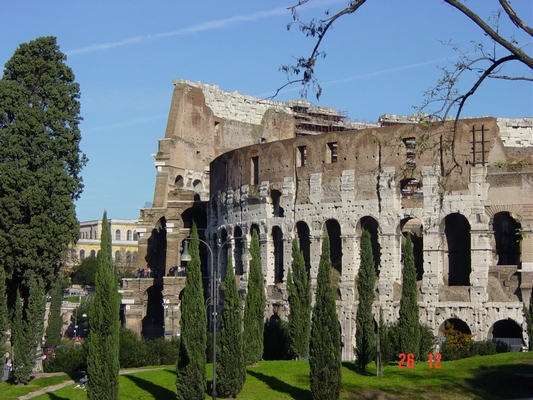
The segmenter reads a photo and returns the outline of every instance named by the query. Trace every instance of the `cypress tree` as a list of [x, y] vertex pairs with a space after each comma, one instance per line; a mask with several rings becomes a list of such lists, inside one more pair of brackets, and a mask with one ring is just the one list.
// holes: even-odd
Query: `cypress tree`
[[382, 377], [385, 366], [387, 366], [389, 362], [391, 354], [390, 347], [389, 331], [388, 327], [385, 323], [383, 317], [383, 311], [380, 307], [379, 326], [379, 344], [377, 353], [376, 358], [376, 362], [378, 369], [378, 375]]
[[42, 317], [44, 313], [46, 299], [45, 295], [44, 284], [41, 279], [34, 274], [30, 272], [28, 281], [25, 287], [28, 288], [28, 295], [21, 294], [16, 300], [13, 328], [13, 376], [16, 383], [21, 383], [25, 384], [29, 382], [31, 378], [31, 372], [39, 357], [40, 347], [44, 326]]
[[328, 237], [323, 237], [322, 252], [319, 265], [315, 304], [312, 315], [310, 345], [310, 386], [313, 399], [322, 400], [339, 399], [342, 383], [341, 376], [341, 357], [339, 324], [336, 309], [336, 303], [331, 281], [331, 275], [330, 247]]
[[375, 348], [375, 336], [372, 310], [372, 306], [375, 298], [374, 291], [375, 275], [370, 233], [364, 229], [361, 236], [361, 245], [360, 256], [361, 262], [358, 275], [358, 286], [359, 302], [357, 310], [356, 323], [356, 363], [360, 371], [365, 371], [367, 365], [372, 359]]
[[[78, 199], [83, 187], [80, 172], [87, 160], [78, 147], [82, 137], [78, 127], [80, 120], [79, 85], [75, 82], [73, 72], [65, 63], [66, 57], [59, 49], [55, 37], [41, 37], [27, 43], [21, 44], [6, 63], [0, 83], [0, 259], [6, 272], [8, 299], [8, 309], [14, 309], [18, 294], [22, 296], [20, 317], [24, 318], [23, 329], [12, 335], [12, 342], [23, 343], [27, 338], [16, 339], [16, 335], [44, 321], [44, 307], [34, 307], [41, 315], [32, 315], [30, 303], [41, 303], [41, 298], [30, 300], [30, 296], [44, 297], [45, 292], [57, 278], [61, 256], [69, 243], [75, 242], [79, 235], [79, 225], [75, 215], [74, 200]], [[31, 347], [39, 348], [42, 340], [37, 334], [41, 327], [28, 336], [36, 341]], [[26, 318], [36, 318], [32, 322]]]
[[182, 299], [181, 330], [180, 345], [178, 355], [176, 380], [177, 396], [179, 400], [205, 399], [206, 381], [206, 339], [207, 318], [204, 303], [199, 245], [198, 236], [196, 223], [193, 221], [189, 244], [189, 252], [191, 259], [187, 266], [186, 284]]
[[264, 287], [264, 281], [261, 264], [259, 238], [256, 231], [253, 231], [250, 247], [250, 253], [252, 257], [249, 268], [248, 290], [245, 301], [244, 320], [244, 353], [246, 365], [252, 365], [258, 362], [262, 358], [263, 352], [264, 330], [264, 313], [266, 305], [266, 297]]
[[529, 338], [529, 351], [533, 351], [533, 290], [530, 294], [529, 308], [524, 304], [523, 306], [526, 319], [527, 327], [527, 331]]
[[417, 301], [416, 267], [415, 269], [412, 241], [408, 232], [403, 250], [403, 269], [402, 296], [400, 302], [398, 329], [399, 336], [398, 337], [400, 352], [406, 354], [413, 354], [417, 360], [419, 356], [420, 338], [419, 307]]
[[7, 302], [6, 283], [6, 279], [4, 267], [0, 265], [0, 371], [3, 371], [5, 361], [5, 357], [1, 356], [5, 353], [6, 345], [6, 339], [7, 341], [6, 333], [8, 329], [8, 313]]
[[288, 300], [290, 309], [290, 313], [288, 318], [289, 330], [289, 339], [291, 355], [297, 359], [301, 359], [307, 356], [309, 352], [310, 326], [311, 324], [311, 301], [310, 280], [306, 270], [303, 255], [299, 248], [297, 239], [293, 239], [292, 244], [292, 266], [288, 273], [287, 286], [289, 296]]
[[59, 279], [53, 283], [50, 293], [51, 298], [48, 319], [48, 324], [46, 330], [46, 347], [55, 347], [59, 345], [61, 340], [63, 324], [63, 316], [61, 312], [62, 292], [61, 281]]
[[225, 398], [236, 398], [238, 394], [242, 389], [246, 378], [246, 366], [244, 361], [241, 306], [242, 302], [239, 296], [231, 259], [231, 255], [228, 255], [225, 278], [223, 283], [224, 299], [217, 353], [217, 390], [218, 394]]
[[88, 342], [87, 370], [88, 374], [87, 400], [109, 400], [118, 399], [119, 353], [120, 322], [119, 318], [120, 300], [118, 289], [118, 283], [117, 272], [112, 260], [112, 248], [108, 222], [106, 212], [103, 213], [100, 251], [97, 256], [98, 266], [95, 277], [95, 292], [89, 304], [88, 315], [90, 327]]

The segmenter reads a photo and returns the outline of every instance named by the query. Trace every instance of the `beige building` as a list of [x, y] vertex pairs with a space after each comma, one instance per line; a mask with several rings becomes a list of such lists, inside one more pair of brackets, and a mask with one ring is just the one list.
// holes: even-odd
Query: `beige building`
[[[335, 109], [313, 106], [306, 102], [273, 102], [219, 90], [216, 86], [178, 80], [175, 85], [165, 137], [160, 140], [155, 159], [157, 171], [153, 207], [140, 210], [138, 267], [160, 272], [163, 278], [125, 280], [122, 294], [127, 326], [148, 336], [178, 335], [180, 298], [184, 277], [169, 276], [170, 268], [179, 264], [183, 240], [188, 237], [193, 219], [198, 224], [200, 236], [217, 253], [219, 244], [229, 241], [219, 260], [223, 271], [226, 251], [234, 251], [233, 264], [243, 292], [247, 287], [247, 265], [240, 260], [242, 244], [238, 237], [249, 238], [253, 230], [259, 233], [267, 300], [266, 318], [288, 316], [286, 278], [291, 262], [291, 239], [298, 239], [315, 287], [322, 239], [327, 236], [332, 250], [338, 313], [344, 346], [342, 359], [353, 359], [360, 236], [363, 228], [371, 233], [377, 281], [375, 311], [382, 307], [388, 322], [397, 321], [402, 281], [401, 245], [406, 234], [413, 238], [419, 288], [420, 319], [438, 335], [446, 321], [453, 322], [456, 328], [473, 335], [475, 340], [502, 338], [519, 348], [528, 341], [521, 303], [529, 301], [533, 278], [533, 119], [510, 120], [487, 117], [461, 120], [456, 131], [451, 122], [423, 121], [418, 117], [404, 118], [385, 114], [377, 124], [355, 124]], [[201, 246], [204, 276], [209, 277], [207, 248]]]
[[[137, 261], [138, 247], [137, 220], [117, 219], [108, 219], [112, 242], [112, 254], [114, 263], [118, 267], [128, 267], [135, 268]], [[70, 247], [67, 253], [67, 265], [71, 266], [79, 264], [84, 258], [91, 257], [95, 257], [100, 249], [100, 245], [102, 222], [101, 220], [80, 222], [80, 237], [75, 246]]]

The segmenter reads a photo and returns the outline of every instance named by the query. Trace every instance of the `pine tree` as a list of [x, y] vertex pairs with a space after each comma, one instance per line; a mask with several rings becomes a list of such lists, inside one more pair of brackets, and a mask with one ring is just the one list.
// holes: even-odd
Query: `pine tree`
[[88, 316], [90, 327], [88, 342], [87, 370], [88, 374], [87, 400], [109, 400], [118, 399], [119, 353], [120, 319], [119, 321], [120, 301], [118, 290], [118, 283], [117, 272], [112, 260], [112, 248], [108, 222], [106, 212], [103, 213], [100, 251], [97, 256], [98, 264], [95, 279], [95, 292], [89, 304]]
[[[81, 137], [78, 125], [80, 121], [79, 85], [75, 83], [73, 71], [64, 63], [66, 57], [59, 49], [55, 37], [42, 37], [20, 45], [6, 63], [0, 83], [0, 256], [6, 274], [8, 298], [8, 309], [14, 309], [18, 295], [22, 296], [22, 312], [17, 315], [25, 320], [19, 325], [24, 328], [11, 336], [12, 343], [25, 342], [27, 338], [16, 339], [16, 335], [27, 330], [37, 322], [26, 319], [31, 317], [42, 323], [44, 319], [44, 308], [35, 307], [41, 314], [37, 316], [28, 311], [31, 303], [30, 294], [41, 296], [35, 292], [43, 289], [43, 295], [57, 277], [60, 266], [59, 261], [68, 244], [76, 241], [79, 235], [79, 226], [75, 214], [74, 200], [78, 199], [83, 187], [80, 172], [87, 160], [79, 148]], [[31, 347], [39, 348], [42, 340], [34, 332], [28, 336], [36, 340]], [[35, 283], [36, 287], [30, 288], [31, 281]]]
[[336, 303], [331, 281], [331, 275], [330, 247], [328, 237], [323, 237], [322, 252], [319, 265], [315, 304], [312, 315], [310, 345], [310, 382], [312, 398], [318, 400], [338, 399], [342, 388], [341, 373], [341, 357], [339, 324], [336, 309]]
[[227, 264], [225, 277], [223, 285], [224, 291], [224, 304], [222, 313], [217, 354], [217, 391], [219, 395], [225, 398], [236, 398], [238, 394], [242, 389], [246, 378], [246, 366], [244, 361], [243, 346], [242, 320], [241, 309], [242, 302], [239, 296], [231, 259], [231, 255], [229, 255]]
[[372, 310], [372, 306], [375, 298], [374, 291], [375, 276], [374, 267], [374, 262], [372, 250], [370, 233], [364, 229], [361, 236], [361, 245], [360, 256], [361, 262], [358, 275], [358, 286], [359, 302], [357, 310], [356, 323], [356, 363], [360, 371], [365, 371], [367, 365], [372, 359], [375, 348], [375, 336]]
[[182, 400], [205, 399], [206, 381], [206, 338], [207, 318], [204, 303], [199, 246], [198, 236], [196, 223], [193, 221], [189, 244], [189, 252], [191, 259], [187, 266], [186, 285], [182, 299], [181, 329], [180, 346], [178, 355], [176, 385], [177, 389], [177, 399]]
[[288, 318], [289, 326], [289, 338], [291, 355], [299, 360], [309, 355], [309, 348], [311, 313], [311, 301], [310, 280], [306, 270], [303, 255], [299, 248], [297, 239], [293, 239], [292, 244], [292, 266], [288, 273], [287, 286], [289, 296], [288, 300], [290, 309], [290, 313]]
[[[7, 302], [6, 283], [6, 279], [4, 267], [0, 265], [0, 356], [5, 354], [6, 342], [7, 338], [6, 333], [8, 329], [8, 313]], [[5, 361], [5, 357], [0, 357], [0, 371], [3, 371]]]
[[263, 352], [264, 330], [264, 312], [266, 305], [266, 297], [264, 287], [264, 282], [261, 265], [259, 238], [255, 230], [252, 235], [252, 240], [250, 246], [250, 253], [252, 258], [249, 269], [248, 292], [245, 300], [244, 321], [244, 352], [246, 365], [252, 365], [258, 362], [262, 357]]
[[63, 316], [61, 312], [62, 292], [61, 281], [57, 279], [54, 283], [50, 292], [51, 299], [48, 317], [48, 324], [46, 330], [46, 347], [55, 347], [59, 345], [61, 340], [63, 325]]
[[400, 302], [398, 329], [399, 350], [405, 354], [413, 354], [417, 360], [419, 356], [420, 338], [419, 308], [417, 300], [416, 268], [415, 269], [412, 241], [408, 233], [403, 248], [403, 272], [402, 295]]

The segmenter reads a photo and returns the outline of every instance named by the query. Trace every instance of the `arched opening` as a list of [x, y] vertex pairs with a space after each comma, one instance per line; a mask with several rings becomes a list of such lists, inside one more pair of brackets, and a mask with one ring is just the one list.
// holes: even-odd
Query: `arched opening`
[[143, 297], [143, 302], [145, 309], [145, 316], [142, 320], [142, 329], [141, 333], [144, 338], [151, 339], [155, 339], [164, 336], [164, 315], [163, 300], [162, 287], [158, 285], [153, 285], [147, 289]]
[[83, 250], [80, 250], [80, 260], [86, 259], [85, 258], [85, 250], [81, 249]]
[[132, 239], [132, 232], [131, 230], [127, 230], [127, 236], [126, 234], [127, 238], [126, 237], [127, 241], [131, 241]]
[[308, 226], [305, 222], [301, 221], [296, 223], [297, 236], [298, 234], [299, 247], [303, 254], [306, 269], [309, 274], [311, 268], [310, 259], [310, 231]]
[[155, 225], [147, 242], [148, 246], [146, 260], [149, 268], [152, 272], [152, 276], [157, 277], [164, 276], [166, 269], [166, 260], [167, 240], [166, 221], [165, 217], [161, 217]]
[[280, 227], [275, 226], [272, 230], [272, 237], [274, 248], [274, 283], [279, 283], [283, 282], [284, 275], [283, 260], [283, 234]]
[[443, 332], [446, 327], [447, 323], [451, 324], [452, 325], [454, 330], [458, 331], [465, 334], [471, 334], [471, 330], [467, 323], [464, 321], [458, 318], [450, 318], [446, 320], [445, 320], [440, 327], [439, 331], [439, 335], [442, 335]]
[[361, 234], [363, 229], [369, 232], [371, 237], [371, 242], [375, 268], [376, 276], [380, 277], [379, 276], [380, 265], [381, 255], [381, 247], [378, 240], [379, 236], [379, 226], [377, 222], [374, 218], [369, 216], [366, 216], [361, 218], [359, 222], [359, 233]]
[[234, 236], [235, 240], [234, 247], [234, 256], [233, 254], [235, 269], [235, 275], [243, 275], [244, 271], [243, 263], [242, 259], [243, 245], [243, 239], [239, 239], [243, 236], [242, 230], [238, 225], [234, 230]]
[[327, 236], [329, 237], [330, 245], [330, 258], [332, 265], [333, 269], [337, 271], [338, 275], [341, 276], [342, 274], [342, 248], [341, 231], [340, 224], [335, 219], [331, 219], [326, 221], [325, 227], [326, 227]]
[[[403, 239], [402, 237], [402, 249], [405, 242], [405, 238], [409, 233], [413, 248], [414, 264], [415, 264], [417, 279], [418, 281], [422, 280], [423, 274], [423, 248], [422, 223], [419, 219], [415, 218], [407, 218], [401, 221]], [[402, 256], [403, 258], [403, 251]]]
[[448, 286], [470, 286], [470, 281], [469, 279], [471, 270], [471, 252], [470, 225], [466, 217], [458, 213], [453, 213], [445, 217], [445, 234], [448, 246]]
[[[190, 230], [192, 227], [193, 219], [196, 224], [199, 239], [206, 241], [205, 232], [207, 225], [207, 217], [205, 209], [196, 206], [188, 209], [183, 212], [181, 216], [183, 223], [183, 228]], [[209, 276], [210, 272], [208, 270], [209, 254], [207, 248], [201, 243], [199, 247], [202, 270], [202, 276], [205, 277]], [[205, 286], [207, 287], [208, 280], [204, 279]]]
[[115, 253], [115, 263], [119, 263], [121, 262], [120, 251], [117, 250]]
[[197, 179], [193, 181], [193, 190], [197, 193], [199, 193], [203, 191], [203, 186], [201, 181]]
[[94, 259], [95, 257], [96, 259], [96, 252], [95, 250], [91, 250], [90, 255], [90, 257]]
[[118, 228], [115, 232], [115, 239], [116, 241], [120, 241], [121, 239], [121, 232]]
[[176, 178], [174, 183], [177, 188], [183, 188], [184, 186], [184, 181], [183, 176], [179, 175]]
[[131, 253], [132, 252], [128, 251], [126, 253], [126, 262], [127, 264], [131, 264], [132, 260]]
[[278, 190], [272, 190], [271, 193], [272, 204], [273, 210], [273, 216], [276, 217], [284, 217], [284, 208], [282, 207], [281, 200], [281, 192]]
[[493, 224], [494, 235], [496, 244], [496, 252], [498, 256], [498, 265], [518, 265], [520, 262], [520, 239], [519, 232], [521, 225], [511, 216], [509, 212], [500, 212], [494, 215]]
[[498, 321], [493, 324], [489, 331], [489, 338], [492, 338], [495, 342], [499, 341], [504, 343], [509, 346], [511, 351], [517, 352], [521, 351], [524, 344], [523, 337], [523, 333], [522, 329], [519, 324], [509, 318], [507, 319]]

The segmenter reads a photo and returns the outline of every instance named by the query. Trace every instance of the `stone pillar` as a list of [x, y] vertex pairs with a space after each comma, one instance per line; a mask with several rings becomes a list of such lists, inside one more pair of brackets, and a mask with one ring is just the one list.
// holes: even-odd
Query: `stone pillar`
[[394, 233], [390, 227], [382, 227], [382, 232], [379, 237], [381, 248], [381, 263], [378, 286], [379, 298], [378, 300], [382, 303], [393, 301], [393, 285], [398, 274], [401, 276], [401, 267], [399, 253], [399, 240], [398, 235]]

